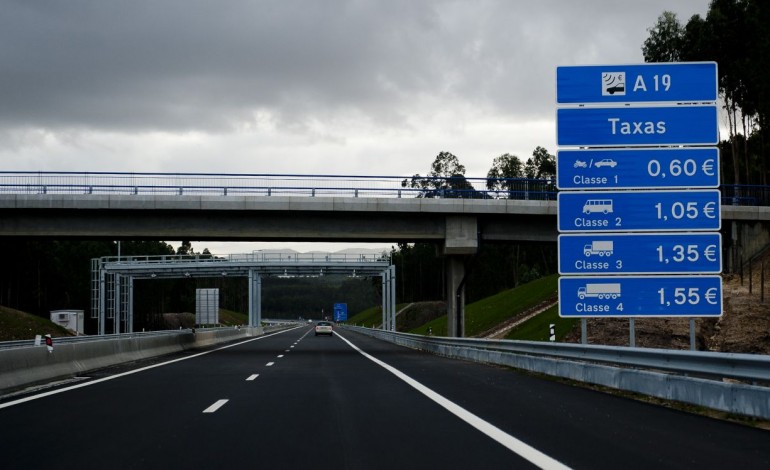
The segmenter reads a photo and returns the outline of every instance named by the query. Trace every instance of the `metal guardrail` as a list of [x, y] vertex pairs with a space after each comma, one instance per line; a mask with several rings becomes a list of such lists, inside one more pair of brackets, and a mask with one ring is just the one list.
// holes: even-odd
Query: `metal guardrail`
[[770, 419], [770, 356], [762, 355], [684, 351], [574, 344], [431, 337], [356, 327], [344, 326], [353, 330], [400, 345], [452, 358], [500, 365], [641, 394], [764, 419]]
[[379, 330], [365, 329], [370, 334], [387, 340], [419, 349], [432, 350], [443, 347], [466, 348], [495, 352], [550, 357], [560, 359], [592, 362], [641, 369], [657, 370], [720, 380], [727, 378], [743, 380], [756, 383], [765, 382], [770, 383], [770, 356], [761, 355], [640, 348], [564, 343], [553, 343], [505, 340], [490, 340], [471, 338], [429, 337], [406, 333], [398, 333]]
[[[97, 341], [104, 341], [135, 338], [143, 338], [155, 336], [168, 336], [184, 334], [189, 334], [192, 330], [188, 328], [186, 329], [164, 330], [115, 334], [93, 335], [53, 337], [54, 346], [58, 344], [66, 344], [83, 343]], [[27, 340], [5, 341], [0, 342], [0, 350], [5, 349], [12, 349], [33, 347], [37, 347], [34, 339]], [[283, 322], [269, 321], [265, 327], [265, 332], [283, 328], [286, 324], [297, 323], [292, 321]], [[228, 326], [216, 327], [196, 328], [196, 331], [208, 331], [231, 330], [238, 327]], [[44, 347], [46, 342], [42, 341], [40, 346]]]

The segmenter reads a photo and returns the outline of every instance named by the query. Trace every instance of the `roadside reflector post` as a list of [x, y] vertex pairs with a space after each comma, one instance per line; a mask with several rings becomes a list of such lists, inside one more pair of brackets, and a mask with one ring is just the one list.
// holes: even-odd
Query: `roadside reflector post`
[[555, 342], [556, 337], [555, 334], [555, 324], [550, 324], [549, 327], [549, 341], [554, 342]]
[[690, 317], [689, 321], [690, 337], [690, 350], [695, 351], [696, 349], [695, 327], [695, 318], [691, 317]]

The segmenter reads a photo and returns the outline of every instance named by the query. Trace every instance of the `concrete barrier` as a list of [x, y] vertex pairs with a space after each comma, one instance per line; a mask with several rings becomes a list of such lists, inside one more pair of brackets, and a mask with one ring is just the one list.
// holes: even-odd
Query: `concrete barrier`
[[189, 331], [144, 337], [140, 336], [57, 344], [54, 338], [54, 351], [49, 353], [44, 346], [0, 350], [0, 395], [35, 384], [72, 377], [105, 367], [179, 352], [190, 349], [200, 348], [238, 339], [263, 335], [265, 331], [261, 328], [196, 330], [194, 334]]

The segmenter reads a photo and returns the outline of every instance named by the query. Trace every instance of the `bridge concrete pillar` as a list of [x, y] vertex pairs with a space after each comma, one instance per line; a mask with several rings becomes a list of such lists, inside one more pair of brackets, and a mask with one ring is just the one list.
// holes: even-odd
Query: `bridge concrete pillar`
[[464, 316], [465, 298], [464, 286], [465, 280], [465, 257], [461, 256], [447, 256], [445, 264], [445, 268], [447, 319], [447, 336], [452, 337], [465, 337], [465, 320]]
[[386, 331], [395, 331], [395, 266], [391, 266], [382, 272], [382, 329]]
[[478, 250], [478, 238], [479, 240], [477, 217], [470, 215], [447, 215], [445, 223], [445, 237], [443, 255], [474, 255]]
[[443, 253], [446, 259], [445, 266], [445, 275], [447, 315], [448, 322], [447, 335], [451, 337], [465, 337], [465, 299], [466, 263], [470, 256], [476, 254], [478, 250], [478, 225], [476, 216], [462, 215], [448, 215], [446, 219], [445, 238]]
[[382, 330], [388, 331], [389, 307], [389, 301], [388, 288], [389, 284], [388, 280], [389, 276], [389, 270], [382, 271]]
[[249, 296], [248, 300], [249, 310], [249, 327], [261, 327], [261, 276], [255, 269], [249, 269]]

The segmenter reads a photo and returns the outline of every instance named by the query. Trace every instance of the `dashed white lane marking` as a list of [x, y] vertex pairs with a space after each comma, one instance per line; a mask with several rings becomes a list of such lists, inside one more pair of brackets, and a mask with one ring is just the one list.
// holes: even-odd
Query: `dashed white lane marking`
[[290, 348], [294, 348], [296, 346], [292, 345], [291, 344]]
[[282, 354], [280, 355], [278, 355], [277, 358], [282, 358], [285, 356]]
[[261, 336], [237, 343], [224, 346], [219, 348], [164, 362], [110, 376], [79, 384], [11, 401], [4, 403], [0, 403], [0, 409], [6, 408], [45, 397], [92, 385], [130, 375], [158, 367], [190, 359], [251, 342], [260, 340], [291, 331], [297, 328], [292, 328], [286, 330]]
[[286, 349], [288, 350], [285, 350], [285, 352], [290, 352], [290, 349]]
[[230, 400], [227, 399], [220, 399], [210, 406], [203, 411], [203, 413], [214, 413]]
[[254, 375], [250, 375], [246, 380], [247, 381], [252, 381], [256, 379], [259, 375], [260, 374], [252, 374]]
[[533, 464], [544, 469], [567, 469], [571, 468], [532, 447], [446, 398], [395, 368], [363, 351], [338, 333], [337, 335], [351, 347], [368, 359], [379, 365], [447, 410], [486, 435]]
[[265, 365], [268, 367], [270, 367], [274, 365], [276, 363], [272, 362], [269, 362]]

